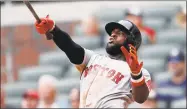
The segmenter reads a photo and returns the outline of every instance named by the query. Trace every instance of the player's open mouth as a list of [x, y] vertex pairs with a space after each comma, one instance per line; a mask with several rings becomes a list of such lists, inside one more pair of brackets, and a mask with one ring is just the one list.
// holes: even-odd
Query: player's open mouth
[[114, 38], [112, 37], [109, 38], [109, 43], [113, 43], [114, 42]]
[[111, 44], [115, 41], [111, 40], [110, 39], [109, 44]]
[[110, 40], [109, 38], [109, 43], [113, 43], [114, 41], [115, 40], [111, 38]]

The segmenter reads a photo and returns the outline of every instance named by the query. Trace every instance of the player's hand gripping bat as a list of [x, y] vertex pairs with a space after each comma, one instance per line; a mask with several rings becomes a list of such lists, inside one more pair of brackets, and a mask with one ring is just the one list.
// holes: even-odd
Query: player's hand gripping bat
[[[40, 18], [38, 16], [30, 3], [31, 2], [24, 0], [26, 1], [23, 1], [28, 8], [31, 12], [39, 24], [41, 22]], [[51, 40], [53, 37], [54, 36], [50, 33], [48, 32], [45, 34], [47, 38], [47, 40]]]

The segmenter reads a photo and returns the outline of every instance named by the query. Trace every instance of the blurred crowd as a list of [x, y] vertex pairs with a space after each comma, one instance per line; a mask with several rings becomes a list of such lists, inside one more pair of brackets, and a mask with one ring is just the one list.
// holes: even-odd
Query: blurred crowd
[[[75, 88], [72, 89], [69, 94], [69, 102], [68, 104], [64, 103], [60, 103], [56, 100], [58, 96], [57, 93], [57, 91], [56, 84], [58, 80], [54, 77], [50, 75], [44, 75], [39, 79], [38, 84], [38, 88], [36, 89], [27, 89], [23, 94], [21, 98], [22, 98], [21, 103], [21, 108], [79, 108], [79, 89]], [[4, 89], [1, 89], [1, 108], [16, 108], [11, 105], [6, 105], [5, 100], [6, 98]]]
[[[157, 108], [161, 105], [168, 108], [175, 107], [186, 107], [186, 57], [184, 51], [184, 46], [180, 48], [174, 48], [170, 50], [165, 58], [166, 62], [165, 67], [166, 71], [164, 73], [168, 73], [168, 78], [158, 83], [154, 77], [154, 74], [152, 77], [152, 89], [146, 102], [142, 103], [144, 104], [132, 103], [128, 108]], [[38, 79], [37, 89], [29, 89], [24, 92], [22, 96], [21, 104], [20, 104], [22, 108], [67, 108], [65, 107], [74, 108], [79, 108], [79, 88], [73, 88], [69, 93], [69, 98], [68, 102], [57, 101], [58, 96], [57, 91], [56, 84], [58, 81], [58, 79], [51, 75], [43, 75]], [[124, 19], [127, 19], [131, 21], [140, 29], [143, 39], [142, 45], [152, 45], [157, 44], [157, 31], [153, 28], [148, 25], [144, 25], [143, 14], [140, 9], [130, 9], [124, 12]], [[100, 38], [100, 47], [104, 47], [106, 40], [106, 35], [101, 29], [99, 25], [99, 21], [96, 16], [91, 16], [87, 18], [82, 20], [80, 24], [74, 29], [83, 29], [80, 31], [75, 31], [74, 35], [80, 36], [82, 35], [86, 36], [95, 37], [96, 36]], [[181, 8], [177, 13], [174, 19], [173, 23], [176, 23], [177, 28], [181, 30], [186, 30], [186, 10]], [[6, 102], [6, 92], [2, 86], [1, 89], [1, 108], [15, 108], [10, 105], [6, 105], [5, 100]], [[1, 73], [1, 84], [5, 84], [4, 81], [6, 81], [5, 77], [3, 73]], [[14, 89], [12, 89], [12, 93], [14, 93]], [[185, 41], [185, 36], [184, 39]]]

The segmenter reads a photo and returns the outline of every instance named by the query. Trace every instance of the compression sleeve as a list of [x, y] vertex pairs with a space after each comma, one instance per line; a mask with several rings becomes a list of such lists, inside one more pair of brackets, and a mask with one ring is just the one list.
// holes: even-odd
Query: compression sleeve
[[74, 42], [68, 34], [60, 29], [60, 28], [55, 25], [55, 28], [50, 32], [54, 35], [53, 39], [56, 45], [63, 51], [64, 51], [67, 56], [71, 62], [71, 63], [76, 64], [80, 64], [82, 63], [84, 59], [84, 55], [85, 53], [84, 48]]

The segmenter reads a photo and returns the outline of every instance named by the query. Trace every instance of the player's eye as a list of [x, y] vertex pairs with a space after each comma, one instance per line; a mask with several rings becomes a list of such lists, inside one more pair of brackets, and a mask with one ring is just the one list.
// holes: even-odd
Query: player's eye
[[120, 31], [115, 34], [122, 35], [122, 32]]
[[121, 35], [123, 35], [123, 32], [121, 31], [113, 31], [112, 34]]

